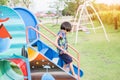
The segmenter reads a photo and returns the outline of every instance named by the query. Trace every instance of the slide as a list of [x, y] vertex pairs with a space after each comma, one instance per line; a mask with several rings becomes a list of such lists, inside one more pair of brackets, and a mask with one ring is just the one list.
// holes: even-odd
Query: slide
[[[55, 64], [55, 65], [61, 69], [62, 69], [64, 63], [59, 57], [58, 53], [46, 44], [40, 40], [39, 39], [31, 43], [29, 47], [27, 48], [30, 48], [34, 50], [39, 52], [39, 53], [45, 57], [51, 62]], [[78, 73], [78, 69], [74, 64], [74, 70], [77, 75]], [[80, 77], [84, 76], [83, 75], [83, 71], [81, 69], [80, 71]], [[37, 48], [36, 48], [32, 45], [37, 45]], [[70, 73], [71, 75], [71, 72]]]
[[24, 77], [21, 75], [16, 73], [12, 68], [10, 64], [10, 61], [6, 60], [2, 60], [1, 62], [0, 60], [0, 66], [1, 64], [0, 69], [0, 80], [16, 80], [14, 79], [24, 80]]
[[[5, 45], [8, 46], [9, 45], [10, 45], [9, 49], [7, 49], [7, 50], [3, 52], [4, 51], [0, 51], [3, 53], [0, 53], [0, 55], [11, 55], [15, 54], [17, 55], [21, 55], [21, 48], [24, 47], [22, 46], [26, 44], [26, 40], [25, 27], [24, 22], [18, 13], [16, 12], [12, 9], [6, 6], [1, 6], [0, 4], [0, 18], [3, 19], [7, 19], [7, 21], [3, 22], [0, 22], [1, 23], [3, 24], [3, 27], [0, 29], [4, 28], [3, 29], [2, 31], [6, 29], [7, 33], [9, 33], [9, 35], [8, 35], [7, 34], [5, 38], [4, 36], [0, 38], [0, 41], [4, 41], [2, 45], [5, 47]], [[6, 42], [5, 43], [7, 37], [7, 36], [10, 37], [12, 38], [8, 41], [6, 41], [10, 43], [11, 44], [6, 45]], [[0, 47], [2, 47], [1, 44]]]
[[[28, 53], [28, 56], [31, 55], [35, 57], [37, 54], [38, 53], [45, 57], [47, 59], [58, 67], [64, 71], [62, 68], [62, 67], [64, 63], [59, 57], [57, 52], [50, 47], [39, 39], [40, 38], [35, 37], [33, 37], [37, 35], [35, 34], [34, 33], [36, 33], [36, 31], [32, 30], [34, 31], [30, 31], [32, 29], [29, 29], [28, 32], [29, 35], [28, 36], [29, 41], [33, 40], [32, 41], [28, 46], [28, 48], [32, 53], [32, 49], [34, 52], [37, 52], [35, 55], [30, 53]], [[29, 18], [32, 19], [33, 23], [35, 22], [35, 24], [37, 20], [34, 20], [37, 18], [33, 17], [33, 14], [29, 11], [23, 8], [14, 8], [14, 10], [15, 10], [20, 14], [23, 19], [25, 24], [31, 23], [31, 19], [29, 23]], [[78, 68], [74, 65], [74, 70], [77, 75], [78, 73], [77, 72]], [[80, 75], [78, 76], [82, 77], [83, 76], [83, 72], [84, 71], [80, 70]], [[40, 30], [36, 28], [35, 25], [28, 25], [31, 26], [35, 29], [39, 31]], [[70, 75], [72, 77], [74, 76], [71, 75], [71, 72], [67, 74]], [[24, 18], [27, 17], [28, 19]], [[33, 33], [33, 35], [31, 35], [32, 33], [33, 32]], [[34, 46], [35, 45], [37, 46]]]
[[[20, 56], [15, 55], [11, 56], [0, 56], [0, 80], [17, 80], [15, 79], [20, 80], [29, 80], [27, 79], [31, 80], [30, 71], [29, 64], [28, 63], [28, 59], [25, 59], [27, 58]], [[17, 71], [14, 70], [17, 69]]]
[[[22, 80], [26, 80], [27, 79], [23, 79], [27, 76], [28, 79], [29, 77], [29, 80], [31, 80], [29, 64], [28, 60], [21, 57], [16, 57], [19, 56], [21, 56], [21, 51], [22, 47], [26, 45], [26, 39], [25, 28], [26, 30], [24, 22], [19, 14], [13, 9], [9, 8], [10, 7], [0, 5], [0, 16], [1, 20], [0, 23], [4, 24], [0, 27], [2, 29], [1, 31], [5, 30], [4, 31], [4, 35], [5, 33], [4, 37], [3, 34], [0, 39], [0, 80], [14, 80], [18, 79]], [[17, 74], [13, 69], [11, 66], [11, 63], [15, 63], [19, 68], [23, 74], [24, 75]], [[19, 64], [22, 63], [22, 65]], [[15, 56], [16, 54], [17, 56]], [[10, 57], [11, 56], [13, 57]], [[26, 61], [23, 61], [24, 60]]]
[[[19, 14], [22, 18], [25, 24], [25, 28], [29, 27], [30, 26], [31, 26], [38, 29], [38, 27], [36, 26], [38, 23], [36, 18], [31, 12], [24, 8], [14, 8], [14, 9], [18, 14], [19, 12]], [[38, 35], [35, 31], [30, 29], [28, 32], [29, 32], [28, 36], [29, 38], [29, 42], [31, 42], [35, 40], [38, 36]]]
[[[14, 9], [21, 17], [24, 22], [25, 26], [26, 29], [27, 27], [31, 26], [36, 29], [39, 30], [39, 27], [35, 26], [39, 23], [38, 22], [36, 18], [33, 14], [34, 13], [32, 13], [28, 10], [24, 8], [18, 7], [14, 8]], [[28, 30], [29, 33], [28, 34], [29, 42], [32, 42], [38, 38], [40, 38], [40, 36], [36, 33], [37, 32], [31, 29]], [[35, 51], [29, 48], [28, 49], [28, 56], [30, 61], [34, 60], [38, 55], [38, 53], [37, 52], [33, 52]], [[35, 46], [36, 46], [36, 45], [35, 44]], [[30, 53], [32, 54], [29, 54]]]

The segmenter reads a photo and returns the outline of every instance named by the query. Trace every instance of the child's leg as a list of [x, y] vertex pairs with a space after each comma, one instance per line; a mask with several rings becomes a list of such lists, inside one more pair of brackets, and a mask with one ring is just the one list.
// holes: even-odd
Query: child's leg
[[70, 64], [70, 69], [74, 77], [77, 78], [77, 76], [74, 71], [72, 61]]
[[64, 70], [68, 72], [69, 72], [68, 65], [70, 64], [64, 64], [63, 67]]
[[66, 69], [67, 65], [68, 64], [64, 64], [63, 67], [63, 69]]
[[75, 72], [74, 71], [72, 61], [70, 64], [70, 69], [73, 75], [75, 75]]

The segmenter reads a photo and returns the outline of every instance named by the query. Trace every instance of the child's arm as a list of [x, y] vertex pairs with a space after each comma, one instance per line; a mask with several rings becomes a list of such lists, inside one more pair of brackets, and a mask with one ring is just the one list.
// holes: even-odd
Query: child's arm
[[55, 43], [58, 47], [58, 42], [59, 36], [57, 36], [55, 42]]
[[63, 37], [59, 35], [56, 37], [55, 44], [63, 49], [62, 53], [66, 53], [66, 49], [65, 51], [64, 46], [60, 45], [62, 46], [58, 45], [58, 41], [60, 37], [61, 38]]

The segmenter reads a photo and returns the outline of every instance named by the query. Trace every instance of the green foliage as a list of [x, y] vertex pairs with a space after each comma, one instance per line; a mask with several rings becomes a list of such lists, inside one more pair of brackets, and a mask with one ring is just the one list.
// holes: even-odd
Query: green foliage
[[[114, 26], [115, 22], [115, 18], [117, 18], [117, 25], [120, 26], [120, 11], [103, 11], [98, 13], [103, 23], [109, 24], [113, 24]], [[94, 14], [93, 15], [92, 19], [94, 20], [98, 20], [97, 16]]]
[[69, 2], [67, 7], [63, 10], [62, 14], [65, 15], [73, 15], [77, 7], [78, 6], [74, 4], [76, 3], [70, 2]]
[[12, 2], [14, 5], [14, 6], [19, 3], [20, 3], [20, 0], [12, 0]]
[[[103, 4], [95, 4], [93, 3], [94, 8], [95, 8], [99, 15], [103, 23], [110, 24], [114, 26], [116, 26], [114, 25], [120, 26], [120, 5], [109, 5], [109, 6], [105, 4], [101, 3]], [[88, 8], [88, 12], [93, 14], [92, 19], [94, 20], [98, 20], [97, 16], [95, 14], [92, 10]]]
[[74, 15], [77, 10], [78, 7], [80, 2], [78, 1], [80, 0], [75, 0], [75, 2], [69, 2], [65, 3], [68, 5], [66, 7], [62, 12], [63, 15]]
[[94, 8], [98, 11], [110, 11], [115, 9], [116, 10], [120, 10], [120, 5], [115, 4], [117, 5], [109, 5], [109, 6], [103, 3], [99, 4], [93, 3]]
[[8, 1], [9, 0], [1, 0], [0, 3], [0, 5], [6, 5]]

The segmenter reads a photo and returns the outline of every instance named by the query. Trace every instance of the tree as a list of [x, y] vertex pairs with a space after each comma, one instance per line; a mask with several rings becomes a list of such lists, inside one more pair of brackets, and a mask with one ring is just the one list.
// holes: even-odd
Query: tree
[[1, 0], [0, 3], [0, 5], [6, 5], [8, 1], [9, 0]]
[[8, 0], [8, 6], [13, 7], [17, 6], [18, 3], [20, 3], [20, 0]]
[[62, 13], [64, 14], [62, 15], [74, 15], [76, 12], [78, 7], [81, 3], [80, 0], [74, 0], [72, 1], [68, 1], [66, 2], [67, 6], [65, 8]]
[[57, 16], [56, 17], [56, 24], [58, 24], [58, 20], [62, 15], [62, 11], [66, 5], [65, 2], [67, 0], [57, 0], [53, 2], [52, 1], [50, 5], [49, 5], [51, 9], [52, 7], [55, 11]]
[[31, 1], [29, 0], [23, 0], [23, 3], [28, 9], [31, 3]]
[[29, 0], [8, 0], [9, 6], [14, 7], [18, 5], [19, 5], [29, 8], [29, 7], [31, 3], [31, 1]]

